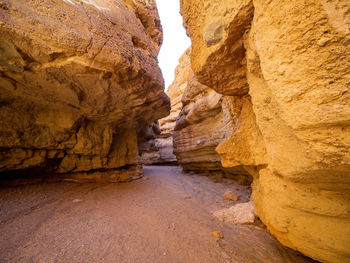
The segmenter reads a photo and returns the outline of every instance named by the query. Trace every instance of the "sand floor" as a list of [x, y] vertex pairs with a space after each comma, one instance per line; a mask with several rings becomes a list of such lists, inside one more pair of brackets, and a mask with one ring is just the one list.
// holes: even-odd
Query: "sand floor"
[[[235, 225], [221, 222], [211, 216], [211, 212], [231, 206], [234, 202], [222, 200], [223, 193], [227, 190], [233, 190], [238, 194], [241, 201], [249, 201], [249, 187], [240, 185], [233, 181], [225, 179], [220, 184], [205, 176], [184, 174], [179, 167], [161, 166], [149, 166], [144, 168], [146, 178], [128, 183], [114, 184], [79, 184], [63, 182], [57, 183], [48, 183], [0, 188], [0, 262], [46, 262], [179, 262], [183, 263], [190, 262], [244, 262], [312, 262], [311, 260], [301, 256], [282, 246], [263, 228], [253, 225]], [[224, 235], [224, 239], [218, 239], [210, 235], [214, 231], [219, 231]]]

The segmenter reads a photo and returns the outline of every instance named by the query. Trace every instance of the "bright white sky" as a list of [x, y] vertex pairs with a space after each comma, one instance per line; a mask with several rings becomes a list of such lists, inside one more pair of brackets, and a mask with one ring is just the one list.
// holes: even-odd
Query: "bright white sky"
[[180, 10], [180, 0], [156, 0], [159, 13], [163, 30], [164, 40], [158, 58], [160, 67], [162, 71], [165, 81], [165, 90], [173, 82], [175, 69], [178, 64], [178, 61], [180, 57], [189, 46], [190, 48], [191, 42], [187, 36], [184, 28], [182, 22], [183, 22], [182, 17], [179, 12]]

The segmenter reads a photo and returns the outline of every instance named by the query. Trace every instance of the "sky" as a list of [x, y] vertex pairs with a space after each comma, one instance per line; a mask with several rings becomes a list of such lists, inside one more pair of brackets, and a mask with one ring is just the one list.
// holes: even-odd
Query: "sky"
[[163, 37], [164, 35], [163, 43], [158, 58], [160, 67], [162, 70], [163, 76], [165, 80], [165, 90], [173, 82], [175, 69], [178, 64], [178, 60], [184, 52], [191, 44], [191, 42], [187, 35], [182, 23], [182, 17], [179, 12], [180, 10], [180, 0], [156, 0], [159, 13], [163, 30]]

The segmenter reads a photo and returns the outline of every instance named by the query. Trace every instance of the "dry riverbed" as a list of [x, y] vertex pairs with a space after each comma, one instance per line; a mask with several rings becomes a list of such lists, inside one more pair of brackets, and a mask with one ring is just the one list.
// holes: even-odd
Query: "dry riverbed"
[[[146, 178], [128, 183], [111, 184], [44, 183], [12, 187], [1, 187], [0, 192], [0, 262], [46, 262], [179, 262], [183, 263], [208, 262], [312, 262], [312, 261], [283, 247], [264, 228], [253, 225], [235, 225], [221, 222], [212, 216], [213, 211], [229, 207], [235, 202], [223, 200], [224, 191], [230, 190], [237, 192], [240, 202], [249, 201], [249, 188], [227, 179], [218, 184], [206, 176], [182, 174], [180, 167], [150, 166], [143, 169]], [[218, 238], [211, 234], [215, 231], [224, 237]]]

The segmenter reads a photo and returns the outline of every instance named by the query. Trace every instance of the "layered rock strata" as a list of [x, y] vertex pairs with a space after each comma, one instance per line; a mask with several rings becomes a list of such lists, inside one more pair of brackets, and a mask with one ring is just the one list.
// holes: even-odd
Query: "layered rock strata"
[[156, 7], [154, 1], [71, 0], [45, 1], [14, 0], [1, 2], [0, 12], [0, 171], [24, 169], [35, 167], [44, 167], [56, 173], [76, 173], [83, 174], [130, 167], [134, 170], [138, 162], [137, 135], [138, 129], [168, 114], [169, 102], [167, 97], [163, 92], [163, 79], [157, 63], [157, 56], [162, 39], [162, 33]]
[[181, 100], [184, 92], [187, 86], [187, 82], [191, 71], [189, 56], [191, 50], [187, 50], [181, 57], [179, 60], [179, 64], [175, 70], [175, 77], [173, 83], [168, 88], [166, 94], [170, 97], [171, 106], [170, 115], [159, 120], [158, 123], [154, 123], [145, 127], [139, 135], [139, 143], [140, 163], [147, 164], [172, 164], [177, 163], [177, 159], [173, 152], [173, 136], [176, 120], [182, 108], [182, 104]]
[[234, 126], [232, 135], [217, 148], [225, 167], [236, 167], [242, 165], [254, 176], [253, 197], [259, 216], [273, 234], [285, 245], [323, 262], [350, 262], [350, 192], [348, 187], [350, 180], [350, 81], [349, 17], [350, 5], [347, 1], [281, 1], [243, 0], [235, 1], [223, 0], [207, 1], [181, 0], [181, 8], [185, 27], [192, 40], [191, 64], [198, 81], [222, 94], [235, 96], [237, 101], [247, 100]]
[[[173, 85], [177, 85], [177, 78], [181, 79], [185, 87], [183, 95], [181, 99], [182, 107], [177, 118], [173, 136], [174, 146], [174, 152], [177, 158], [178, 162], [182, 166], [184, 170], [211, 171], [222, 171], [227, 174], [248, 174], [241, 165], [234, 168], [223, 168], [219, 154], [215, 150], [217, 146], [231, 136], [233, 130], [234, 130], [236, 118], [233, 116], [239, 115], [247, 97], [238, 100], [232, 96], [224, 96], [218, 93], [206, 86], [198, 82], [190, 66], [190, 60], [191, 50], [187, 50], [180, 61], [179, 67], [183, 67], [182, 76], [177, 76]], [[187, 65], [186, 67], [181, 66], [181, 63]]]

